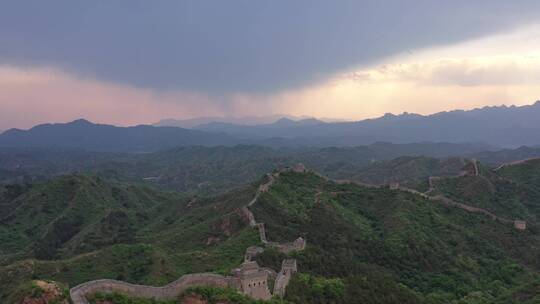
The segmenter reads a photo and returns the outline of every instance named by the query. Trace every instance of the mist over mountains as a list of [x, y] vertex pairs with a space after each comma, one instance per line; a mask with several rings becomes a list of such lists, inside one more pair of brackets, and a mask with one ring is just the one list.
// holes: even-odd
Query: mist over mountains
[[[271, 124], [276, 122], [281, 119], [285, 119], [293, 121], [312, 119], [312, 117], [306, 116], [297, 116], [281, 114], [275, 114], [277, 115], [259, 116], [231, 117], [201, 117], [189, 119], [175, 119], [171, 118], [162, 120], [152, 125], [157, 126], [166, 126], [188, 128], [200, 127], [207, 124], [220, 123], [249, 126]], [[322, 118], [321, 121], [330, 122], [339, 122], [344, 120], [326, 118]]]
[[247, 144], [284, 147], [312, 146], [316, 147], [329, 146], [350, 146], [371, 144], [377, 142], [407, 143], [422, 142], [481, 143], [497, 147], [513, 148], [524, 145], [533, 146], [540, 144], [540, 101], [532, 105], [518, 107], [514, 106], [488, 107], [466, 111], [460, 110], [438, 113], [426, 116], [406, 113], [399, 115], [387, 114], [379, 118], [352, 122], [327, 122], [311, 118], [296, 120], [282, 118], [272, 123], [248, 125], [224, 121], [190, 120], [183, 125], [191, 125], [191, 129], [168, 126], [162, 126], [166, 121], [157, 126], [143, 125], [128, 127], [118, 127], [110, 125], [94, 124], [83, 119], [61, 124], [47, 124], [39, 125], [28, 130], [10, 129], [0, 135], [0, 147], [51, 147], [74, 148], [102, 151], [120, 151], [149, 152], [179, 146], [199, 145], [208, 146]]

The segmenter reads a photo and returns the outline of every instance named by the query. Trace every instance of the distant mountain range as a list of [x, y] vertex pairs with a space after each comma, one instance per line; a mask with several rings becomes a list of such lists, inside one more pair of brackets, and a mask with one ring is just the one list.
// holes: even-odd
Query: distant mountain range
[[322, 124], [326, 124], [324, 121], [312, 118], [298, 120], [294, 120], [284, 117], [272, 123], [249, 126], [222, 122], [213, 122], [206, 124], [202, 124], [194, 127], [194, 129], [212, 132], [224, 132], [226, 133], [240, 135], [244, 137], [254, 137], [258, 138], [271, 137], [287, 137], [282, 131], [285, 129], [289, 129], [293, 128], [317, 126]]
[[130, 127], [118, 127], [110, 125], [95, 124], [83, 119], [68, 123], [48, 124], [39, 125], [27, 130], [12, 129], [0, 134], [0, 147], [17, 147], [46, 148], [54, 147], [61, 148], [73, 148], [100, 151], [118, 151], [147, 152], [179, 146], [200, 145], [208, 146], [237, 144], [242, 142], [224, 133], [212, 133], [175, 127], [157, 127], [146, 125], [142, 125]]
[[314, 144], [343, 146], [350, 145], [368, 144], [379, 141], [398, 143], [425, 142], [480, 142], [502, 147], [515, 147], [523, 145], [538, 145], [540, 141], [540, 100], [532, 105], [518, 107], [514, 106], [488, 107], [467, 111], [459, 110], [447, 112], [442, 112], [426, 116], [415, 114], [404, 113], [400, 115], [387, 114], [379, 118], [352, 122], [326, 123], [312, 119], [302, 120], [296, 122], [284, 121], [279, 121], [275, 123], [253, 126], [223, 123], [214, 123], [199, 125], [195, 129], [214, 132], [219, 131], [245, 138], [271, 138], [294, 139], [300, 144]]
[[[309, 120], [314, 118], [307, 116], [296, 116], [280, 114], [276, 114], [278, 115], [262, 116], [229, 117], [204, 117], [188, 119], [164, 119], [153, 125], [156, 126], [167, 126], [187, 128], [195, 128], [210, 124], [219, 123], [249, 126], [271, 124], [281, 119], [286, 119], [292, 121]], [[342, 122], [342, 120], [327, 118], [321, 118], [320, 121], [329, 122]]]
[[29, 130], [12, 129], [0, 134], [0, 147], [48, 147], [77, 148], [90, 150], [147, 152], [179, 146], [201, 145], [208, 146], [246, 144], [255, 144], [278, 147], [311, 146], [319, 147], [330, 146], [350, 146], [363, 145], [379, 142], [406, 143], [425, 142], [480, 143], [501, 147], [536, 146], [540, 144], [540, 100], [532, 105], [518, 107], [514, 106], [488, 107], [466, 111], [459, 110], [434, 114], [426, 116], [406, 113], [399, 115], [387, 114], [379, 118], [353, 122], [327, 122], [311, 118], [296, 120], [283, 117], [271, 123], [261, 123], [250, 125], [203, 119], [190, 121], [191, 129], [176, 127], [164, 127], [145, 125], [130, 127], [117, 127], [109, 125], [94, 124], [85, 120], [77, 120], [70, 123], [39, 125]]

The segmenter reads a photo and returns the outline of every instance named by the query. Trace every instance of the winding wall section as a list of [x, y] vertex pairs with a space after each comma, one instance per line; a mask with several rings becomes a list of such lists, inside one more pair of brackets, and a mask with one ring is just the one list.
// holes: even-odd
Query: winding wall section
[[[73, 304], [90, 304], [86, 296], [99, 292], [112, 293], [117, 292], [131, 297], [142, 298], [152, 298], [160, 300], [166, 300], [175, 298], [188, 288], [198, 286], [228, 287], [241, 290], [242, 281], [237, 277], [225, 276], [209, 273], [202, 273], [198, 274], [191, 274], [185, 275], [165, 286], [159, 287], [140, 285], [109, 279], [102, 279], [87, 282], [74, 287], [70, 290], [70, 294]], [[248, 207], [252, 206], [257, 201], [261, 194], [269, 191], [270, 187], [281, 172], [292, 169], [285, 169], [273, 174], [267, 174], [268, 181], [260, 185], [257, 192], [254, 197], [246, 206], [241, 208], [241, 212], [246, 216], [250, 226], [258, 229], [260, 237], [262, 243], [280, 247], [288, 248], [292, 245], [286, 244], [271, 243], [267, 241], [264, 223], [257, 223], [253, 214]], [[281, 274], [281, 276], [276, 284], [279, 284], [280, 295], [282, 296], [292, 273]], [[264, 269], [261, 270], [268, 272], [273, 278], [277, 275], [274, 270]], [[299, 248], [303, 249], [305, 242], [300, 238], [302, 242]], [[298, 240], [290, 244], [295, 245]], [[246, 253], [246, 256], [251, 256]]]
[[75, 287], [70, 290], [70, 294], [73, 304], [90, 304], [86, 296], [98, 292], [105, 292], [109, 293], [118, 292], [132, 297], [145, 298], [152, 298], [162, 300], [174, 299], [185, 290], [190, 287], [201, 286], [226, 287], [235, 287], [235, 278], [208, 273], [203, 273], [199, 274], [188, 274], [169, 284], [161, 287], [157, 287], [133, 284], [115, 280], [104, 279], [86, 282]]

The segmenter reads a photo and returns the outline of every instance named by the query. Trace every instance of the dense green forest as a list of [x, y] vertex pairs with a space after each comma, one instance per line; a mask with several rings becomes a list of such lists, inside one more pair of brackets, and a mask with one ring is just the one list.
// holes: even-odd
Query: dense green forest
[[[282, 172], [267, 192], [250, 208], [259, 222], [264, 222], [269, 240], [285, 242], [301, 236], [308, 240], [306, 250], [290, 254], [297, 260], [299, 271], [291, 280], [282, 303], [538, 303], [540, 291], [540, 248], [538, 162], [533, 160], [497, 169], [479, 164], [479, 175], [471, 174], [471, 161], [460, 158], [401, 157], [397, 159], [366, 164], [361, 171], [345, 165], [335, 167], [324, 165], [330, 176], [384, 185], [380, 187], [367, 187], [352, 183], [338, 183], [311, 172]], [[107, 278], [154, 286], [164, 285], [187, 273], [212, 272], [226, 275], [242, 262], [245, 248], [261, 244], [258, 235], [239, 210], [253, 198], [263, 177], [254, 173], [270, 165], [260, 164], [251, 173], [215, 190], [177, 192], [158, 185], [105, 175], [95, 170], [49, 177], [31, 182], [3, 184], [0, 190], [0, 302], [11, 301], [34, 280], [54, 281], [66, 288], [91, 280]], [[427, 190], [429, 176], [442, 176], [434, 184], [433, 195], [444, 195], [456, 201], [487, 209], [499, 216], [527, 221], [527, 230], [517, 230], [510, 224], [492, 220], [487, 216], [444, 205], [417, 194], [384, 186], [391, 182], [398, 182], [421, 191]], [[209, 303], [256, 303], [232, 291], [208, 288], [190, 290], [190, 296]], [[278, 270], [285, 255], [269, 248], [256, 258], [260, 265]], [[155, 303], [148, 299], [130, 299], [124, 295], [97, 295], [113, 303]], [[205, 174], [229, 168], [256, 165], [255, 161], [244, 164], [240, 161], [225, 167], [210, 168]], [[220, 163], [226, 163], [232, 157], [216, 151]], [[208, 155], [204, 155], [201, 164], [206, 162]], [[252, 155], [265, 155], [255, 150]]]
[[435, 143], [402, 144], [376, 143], [368, 146], [315, 148], [274, 148], [250, 145], [208, 147], [198, 146], [182, 147], [150, 153], [112, 153], [67, 149], [46, 149], [0, 148], [0, 184], [25, 183], [33, 183], [61, 175], [82, 172], [89, 172], [105, 179], [159, 187], [160, 189], [211, 195], [220, 194], [234, 188], [243, 187], [276, 168], [302, 163], [308, 167], [332, 178], [354, 179], [377, 184], [392, 181], [399, 181], [416, 188], [423, 189], [427, 186], [426, 177], [433, 175], [440, 176], [457, 174], [462, 167], [463, 158], [476, 158], [490, 166], [496, 166], [501, 163], [540, 156], [540, 149], [524, 147], [516, 150], [474, 152], [479, 148], [474, 145]]
[[[352, 185], [342, 185], [326, 182], [315, 175], [290, 173], [283, 176], [254, 208], [256, 215], [268, 224], [269, 238], [286, 240], [301, 232], [308, 240], [309, 248], [295, 256], [304, 275], [296, 276], [287, 292], [286, 299], [302, 303], [449, 303], [533, 303], [538, 300], [537, 294], [515, 300], [517, 296], [527, 290], [538, 290], [540, 283], [539, 279], [540, 257], [537, 250], [540, 240], [537, 230], [517, 231], [512, 226], [494, 221], [482, 215], [471, 214], [463, 210], [436, 204], [417, 195], [385, 188], [368, 188]], [[261, 263], [272, 265], [272, 252], [265, 252], [260, 257]]]
[[101, 178], [90, 175], [70, 175], [27, 187], [9, 186], [1, 188], [3, 212], [0, 224], [1, 255], [0, 278], [0, 297], [6, 297], [10, 290], [26, 280], [37, 278], [64, 282], [72, 286], [94, 279], [109, 278], [144, 284], [162, 285], [174, 280], [185, 273], [208, 272], [228, 273], [242, 261], [243, 253], [248, 246], [258, 243], [258, 234], [247, 226], [237, 209], [251, 199], [254, 189], [250, 187], [213, 198], [186, 197], [172, 192], [162, 192], [148, 188], [107, 182]]

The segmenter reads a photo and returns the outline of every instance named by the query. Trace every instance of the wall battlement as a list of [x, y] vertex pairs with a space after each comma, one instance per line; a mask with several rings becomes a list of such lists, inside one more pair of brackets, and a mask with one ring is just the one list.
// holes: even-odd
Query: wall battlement
[[70, 294], [73, 304], [90, 304], [86, 296], [99, 292], [111, 293], [116, 292], [134, 297], [147, 298], [154, 298], [160, 300], [174, 299], [185, 290], [190, 287], [201, 286], [226, 287], [234, 287], [232, 278], [210, 273], [203, 273], [199, 274], [188, 274], [171, 283], [161, 287], [148, 286], [133, 284], [121, 281], [105, 279], [91, 281], [78, 285], [70, 290]]

